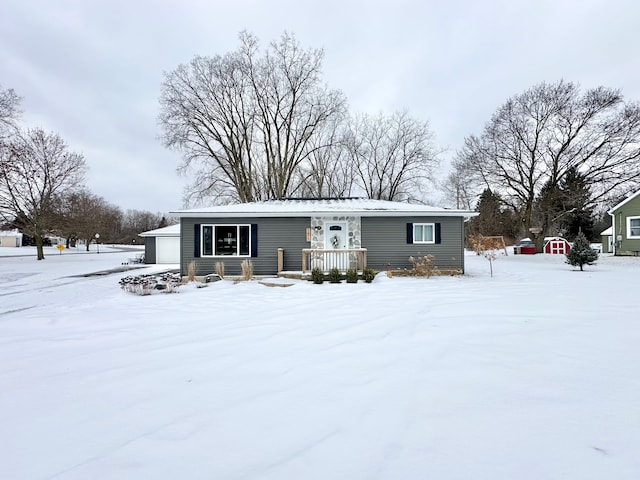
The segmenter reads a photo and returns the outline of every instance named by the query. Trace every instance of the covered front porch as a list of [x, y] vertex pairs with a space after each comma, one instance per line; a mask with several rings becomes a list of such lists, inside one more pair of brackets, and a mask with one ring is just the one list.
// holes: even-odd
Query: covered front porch
[[340, 272], [344, 274], [349, 269], [356, 269], [360, 274], [367, 266], [367, 248], [361, 248], [320, 249], [317, 248], [307, 248], [302, 250], [301, 264], [302, 268], [300, 272], [288, 272], [284, 271], [284, 249], [278, 249], [278, 276], [304, 277], [309, 275], [314, 268], [320, 268], [325, 274], [334, 268], [338, 268]]

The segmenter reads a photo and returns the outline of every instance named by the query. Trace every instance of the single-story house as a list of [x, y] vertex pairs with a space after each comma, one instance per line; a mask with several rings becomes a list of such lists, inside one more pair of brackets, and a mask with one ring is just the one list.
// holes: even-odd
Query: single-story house
[[180, 218], [180, 263], [182, 275], [186, 275], [190, 262], [195, 261], [197, 275], [214, 274], [216, 262], [223, 262], [227, 275], [240, 275], [242, 262], [247, 259], [252, 261], [254, 275], [272, 275], [283, 271], [306, 272], [317, 266], [326, 272], [333, 267], [341, 269], [370, 267], [377, 270], [411, 268], [409, 257], [431, 254], [435, 265], [441, 270], [464, 271], [464, 222], [478, 213], [472, 211], [447, 209], [407, 203], [355, 198], [336, 199], [287, 199], [180, 210], [171, 213]]
[[640, 190], [615, 206], [608, 212], [612, 218], [613, 248], [614, 255], [640, 255]]
[[571, 246], [567, 240], [561, 237], [546, 237], [544, 240], [543, 249], [543, 253], [548, 254], [566, 254], [571, 250]]
[[22, 247], [22, 240], [23, 234], [17, 230], [0, 230], [0, 247]]
[[144, 262], [147, 264], [180, 264], [180, 224], [176, 224], [169, 226], [141, 233], [138, 235], [144, 238], [145, 251]]

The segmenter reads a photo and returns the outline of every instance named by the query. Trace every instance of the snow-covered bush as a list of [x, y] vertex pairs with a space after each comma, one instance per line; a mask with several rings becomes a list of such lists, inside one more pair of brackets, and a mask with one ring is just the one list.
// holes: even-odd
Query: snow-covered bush
[[154, 275], [152, 274], [123, 277], [119, 282], [122, 289], [128, 292], [143, 296], [148, 295], [158, 292], [167, 293], [177, 293], [178, 288], [181, 284], [181, 278], [179, 274], [175, 273], [166, 273]]

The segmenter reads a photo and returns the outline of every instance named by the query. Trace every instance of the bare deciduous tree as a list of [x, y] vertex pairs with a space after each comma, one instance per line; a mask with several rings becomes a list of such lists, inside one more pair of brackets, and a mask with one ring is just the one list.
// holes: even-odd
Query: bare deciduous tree
[[423, 201], [425, 187], [433, 178], [433, 170], [438, 165], [437, 154], [433, 144], [433, 135], [427, 123], [411, 118], [406, 111], [395, 113], [390, 118], [381, 114], [376, 117], [361, 115], [353, 120], [347, 146], [349, 154], [355, 170], [358, 184], [366, 193], [369, 198], [397, 201], [414, 200]]
[[449, 173], [444, 181], [440, 185], [441, 190], [444, 192], [446, 199], [455, 209], [465, 209], [469, 210], [473, 208], [473, 204], [476, 197], [477, 188], [475, 189], [469, 184], [464, 171], [456, 169], [454, 164], [453, 170]]
[[83, 180], [86, 167], [84, 157], [79, 154], [68, 151], [67, 145], [58, 134], [48, 133], [39, 128], [14, 135], [5, 146], [7, 162], [0, 163], [0, 216], [7, 222], [19, 217], [24, 223], [24, 232], [35, 237], [38, 260], [44, 259], [43, 246], [43, 237], [55, 227], [57, 204], [63, 195], [80, 186]]
[[87, 252], [97, 232], [104, 241], [112, 240], [113, 233], [117, 227], [117, 223], [121, 221], [122, 214], [118, 207], [110, 204], [103, 198], [84, 190], [78, 190], [64, 196], [60, 212], [59, 231], [67, 240], [67, 246], [75, 239], [83, 240]]
[[21, 98], [17, 95], [13, 89], [2, 90], [0, 87], [0, 141], [7, 133], [7, 132], [16, 128], [16, 123], [20, 113], [19, 106]]
[[240, 48], [223, 56], [194, 58], [189, 65], [182, 65], [165, 75], [160, 98], [161, 112], [159, 116], [165, 146], [177, 149], [183, 153], [182, 173], [195, 172], [195, 181], [187, 192], [187, 200], [211, 197], [219, 203], [234, 201], [246, 202], [287, 196], [298, 190], [299, 170], [322, 145], [317, 142], [317, 135], [325, 124], [344, 114], [345, 101], [341, 92], [327, 88], [321, 80], [322, 50], [303, 49], [294, 37], [285, 33], [278, 42], [273, 42], [265, 53], [260, 55], [257, 38], [245, 32], [240, 35]]
[[576, 84], [560, 81], [553, 84], [542, 83], [525, 92], [510, 99], [494, 114], [481, 135], [467, 137], [455, 165], [457, 173], [472, 184], [490, 188], [516, 211], [521, 211], [526, 229], [532, 226], [535, 202], [543, 186], [555, 189], [568, 172], [576, 171], [586, 179], [586, 186], [590, 187], [592, 204], [640, 180], [640, 104], [626, 103], [618, 90], [600, 87], [582, 92]]
[[311, 140], [311, 153], [307, 161], [299, 170], [299, 177], [296, 181], [300, 188], [294, 194], [302, 197], [321, 198], [341, 198], [351, 196], [355, 185], [355, 169], [345, 145], [345, 129], [341, 121], [335, 121], [326, 125], [322, 133]]

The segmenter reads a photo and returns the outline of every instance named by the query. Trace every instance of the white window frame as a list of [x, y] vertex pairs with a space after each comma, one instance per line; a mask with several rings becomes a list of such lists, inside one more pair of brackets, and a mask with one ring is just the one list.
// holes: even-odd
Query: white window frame
[[[640, 221], [640, 216], [630, 216], [626, 218], [627, 228], [627, 238], [630, 239], [640, 239], [640, 234], [636, 235], [632, 235], [632, 228], [631, 222], [632, 220], [636, 220]], [[640, 225], [636, 226], [632, 227], [638, 229], [640, 229]]]
[[[210, 258], [250, 258], [252, 249], [251, 240], [251, 224], [201, 224], [200, 229], [200, 253], [201, 257]], [[215, 255], [216, 249], [215, 241], [216, 235], [216, 227], [236, 227], [236, 255]], [[240, 227], [248, 227], [248, 254], [240, 254]], [[205, 248], [204, 229], [211, 226], [212, 230], [211, 246], [212, 254], [204, 254]]]
[[[435, 233], [436, 228], [435, 223], [413, 223], [413, 244], [435, 244], [436, 240], [436, 231]], [[431, 227], [431, 240], [422, 240], [424, 239], [416, 240], [416, 227], [423, 227], [423, 233], [424, 231], [424, 227]], [[423, 236], [424, 238], [424, 233]]]

